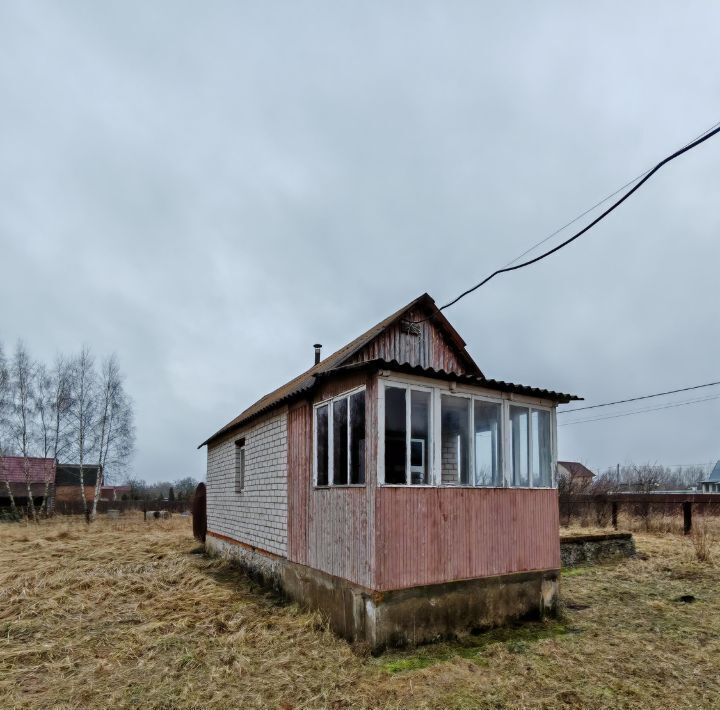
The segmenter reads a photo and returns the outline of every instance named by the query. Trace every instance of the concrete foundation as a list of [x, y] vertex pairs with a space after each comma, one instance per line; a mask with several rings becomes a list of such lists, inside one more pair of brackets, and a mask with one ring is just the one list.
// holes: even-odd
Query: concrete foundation
[[349, 641], [365, 643], [377, 654], [385, 648], [426, 643], [500, 625], [525, 618], [540, 618], [555, 611], [558, 597], [558, 570], [539, 571], [465, 580], [383, 592], [375, 592], [314, 569], [287, 561], [209, 534], [205, 545], [209, 552], [227, 557], [239, 563], [255, 578], [309, 609], [318, 610], [326, 616], [332, 629]]
[[575, 535], [561, 538], [560, 548], [561, 552], [561, 562], [563, 567], [569, 567], [635, 556], [635, 546], [633, 536], [629, 533], [611, 533], [603, 534]]

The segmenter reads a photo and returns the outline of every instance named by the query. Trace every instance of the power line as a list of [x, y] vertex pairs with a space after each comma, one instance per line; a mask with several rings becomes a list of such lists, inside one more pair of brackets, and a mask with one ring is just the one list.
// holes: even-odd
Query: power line
[[574, 408], [558, 411], [558, 414], [562, 414], [610, 406], [663, 396], [683, 392], [704, 388], [712, 386], [720, 385], [720, 380], [708, 383], [652, 394], [641, 396], [605, 403]]
[[[652, 166], [633, 178], [620, 187], [568, 222], [551, 233], [540, 241], [530, 247], [506, 264], [504, 266], [510, 266], [520, 259], [551, 239], [582, 218], [639, 180], [646, 175], [652, 170]], [[720, 121], [698, 135], [684, 146], [702, 137], [720, 125]]]
[[581, 419], [568, 422], [563, 422], [557, 426], [566, 426], [576, 424], [594, 422], [608, 420], [638, 414], [651, 412], [688, 405], [703, 402], [720, 399], [720, 395], [712, 395], [712, 396], [675, 403], [637, 410], [616, 414], [593, 418]]
[[[720, 121], [699, 137], [665, 158], [644, 174], [637, 183], [620, 198], [582, 229], [569, 238], [538, 256], [518, 264], [506, 266], [496, 270], [477, 284], [463, 292], [446, 304], [440, 307], [440, 311], [447, 309], [466, 296], [472, 293], [500, 274], [521, 269], [543, 260], [576, 240], [605, 218], [638, 190], [656, 173], [668, 163], [716, 135], [720, 130]], [[414, 322], [420, 323], [433, 317], [431, 316]], [[534, 250], [536, 244], [528, 251]], [[544, 242], [551, 237], [547, 237]]]

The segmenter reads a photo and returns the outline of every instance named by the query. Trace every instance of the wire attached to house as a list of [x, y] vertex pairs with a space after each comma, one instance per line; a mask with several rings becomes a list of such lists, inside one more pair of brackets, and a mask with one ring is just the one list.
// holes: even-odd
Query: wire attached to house
[[716, 381], [707, 383], [678, 389], [657, 393], [604, 403], [579, 407], [558, 411], [558, 414], [563, 414], [587, 410], [616, 405], [658, 397], [673, 394], [720, 385], [720, 381]]
[[711, 396], [673, 403], [626, 412], [598, 417], [581, 419], [567, 422], [562, 422], [557, 426], [566, 426], [576, 424], [601, 421], [619, 418], [632, 415], [658, 411], [677, 407], [720, 399], [720, 395], [711, 395]]
[[[617, 194], [630, 184], [637, 183], [620, 198], [582, 229], [569, 238], [538, 256], [518, 264], [511, 262], [506, 266], [496, 270], [484, 279], [439, 308], [440, 312], [452, 306], [481, 287], [500, 274], [518, 270], [527, 267], [544, 259], [570, 244], [586, 233], [606, 217], [636, 192], [656, 173], [668, 163], [713, 137], [720, 132], [720, 121], [712, 127], [695, 139], [659, 162], [652, 168], [614, 192], [561, 228], [533, 246], [513, 261], [517, 260], [551, 238], [571, 224], [575, 222], [609, 199]], [[420, 323], [430, 320], [432, 316], [413, 322]]]

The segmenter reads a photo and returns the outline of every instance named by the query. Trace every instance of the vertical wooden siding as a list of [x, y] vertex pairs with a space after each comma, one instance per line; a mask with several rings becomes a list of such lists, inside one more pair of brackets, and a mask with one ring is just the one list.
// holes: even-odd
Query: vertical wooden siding
[[[418, 324], [420, 335], [413, 335], [403, 332], [400, 323], [395, 323], [373, 340], [348, 361], [354, 363], [377, 359], [389, 361], [396, 360], [402, 364], [407, 364], [462, 374], [468, 370], [453, 348], [445, 340], [442, 333], [432, 322], [427, 320]], [[420, 320], [426, 317], [424, 311], [411, 311], [405, 316], [409, 320]]]
[[[373, 551], [372, 526], [368, 524], [368, 518], [373, 516], [372, 495], [374, 482], [361, 487], [314, 488], [312, 478], [312, 403], [304, 402], [290, 409], [288, 421], [288, 559], [345, 579], [370, 588]], [[366, 406], [366, 477], [372, 481], [375, 477], [376, 438], [369, 433], [375, 432], [376, 411], [375, 378], [363, 375], [360, 382], [356, 376], [345, 383], [332, 383], [331, 388], [319, 391], [317, 398], [322, 399], [364, 383], [367, 387]]]
[[376, 563], [374, 588], [382, 591], [463, 579], [534, 570], [555, 569], [560, 568], [559, 531], [557, 490], [443, 488], [409, 488], [379, 487], [376, 492]]

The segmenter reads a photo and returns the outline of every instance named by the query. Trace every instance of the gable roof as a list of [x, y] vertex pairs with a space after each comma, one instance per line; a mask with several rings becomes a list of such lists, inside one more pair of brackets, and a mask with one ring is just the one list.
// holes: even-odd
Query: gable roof
[[514, 391], [530, 394], [530, 390], [541, 392], [550, 399], [565, 402], [580, 398], [569, 395], [534, 389], [486, 379], [479, 367], [467, 351], [465, 342], [443, 314], [429, 295], [424, 293], [366, 331], [358, 337], [284, 385], [264, 396], [199, 445], [199, 448], [277, 406], [310, 391], [320, 378], [333, 374], [339, 374], [350, 369], [378, 365], [387, 366], [393, 370], [408, 364], [368, 357], [357, 363], [357, 355], [384, 333], [403, 321], [404, 315], [422, 313], [425, 321], [430, 321], [448, 343], [464, 370], [463, 374], [451, 373], [425, 368], [420, 370], [431, 375], [439, 374], [457, 379], [461, 378], [472, 379], [474, 383], [478, 383], [499, 389], [510, 387]]
[[[54, 482], [56, 473], [56, 464], [54, 459], [48, 458], [28, 457], [27, 462], [28, 472], [31, 483], [45, 483], [47, 479], [52, 483]], [[7, 481], [11, 483], [25, 483], [25, 459], [21, 456], [8, 456], [4, 457], [0, 457], [0, 481]]]
[[720, 482], [720, 460], [718, 460], [715, 465], [711, 472], [706, 481], [711, 482]]
[[594, 478], [595, 474], [580, 462], [558, 461], [558, 465], [562, 466], [569, 471], [572, 477], [583, 478]]

